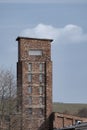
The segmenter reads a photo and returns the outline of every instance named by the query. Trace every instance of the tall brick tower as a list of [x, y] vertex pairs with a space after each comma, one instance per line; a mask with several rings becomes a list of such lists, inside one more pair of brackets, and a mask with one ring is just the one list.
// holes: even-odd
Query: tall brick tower
[[49, 130], [49, 118], [52, 112], [52, 70], [51, 51], [51, 44], [52, 40], [50, 39], [39, 39], [33, 38], [19, 37], [16, 39], [18, 42], [18, 54], [17, 73], [17, 87], [18, 105], [18, 110], [21, 114], [21, 129], [19, 130], [40, 130], [44, 129], [45, 130]]

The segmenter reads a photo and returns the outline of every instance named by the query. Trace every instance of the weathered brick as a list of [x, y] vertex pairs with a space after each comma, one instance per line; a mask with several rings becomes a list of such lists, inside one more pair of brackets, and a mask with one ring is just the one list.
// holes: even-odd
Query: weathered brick
[[[17, 80], [18, 101], [18, 106], [19, 110], [23, 116], [22, 117], [22, 130], [36, 130], [40, 129], [40, 130], [44, 128], [48, 130], [49, 128], [49, 116], [51, 115], [52, 111], [52, 70], [51, 51], [51, 44], [52, 40], [46, 39], [39, 39], [27, 38], [19, 37], [18, 39], [17, 37], [18, 45], [18, 59]], [[29, 51], [31, 50], [40, 50], [42, 51], [42, 55], [29, 55]], [[43, 86], [44, 90], [42, 94], [39, 93], [39, 87], [42, 86]], [[28, 64], [31, 63], [32, 65], [32, 69], [30, 73], [28, 70]], [[28, 86], [31, 86], [32, 88], [32, 92], [30, 95], [28, 92]], [[32, 80], [30, 83], [28, 80], [28, 76], [29, 74], [31, 75], [29, 78], [32, 76]], [[32, 110], [32, 115], [30, 115], [28, 111], [29, 109], [30, 107]], [[41, 72], [39, 66], [41, 62], [43, 64]], [[32, 102], [30, 105], [29, 102]], [[28, 118], [29, 116], [30, 120]], [[28, 99], [31, 98], [33, 99]], [[42, 114], [44, 115], [39, 115]], [[42, 100], [43, 98], [43, 102]], [[31, 100], [33, 101], [30, 101]]]

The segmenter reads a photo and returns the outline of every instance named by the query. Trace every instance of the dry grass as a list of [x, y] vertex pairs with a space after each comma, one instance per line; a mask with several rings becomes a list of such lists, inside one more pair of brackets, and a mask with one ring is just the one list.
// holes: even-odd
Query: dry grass
[[85, 108], [87, 109], [87, 104], [79, 104], [65, 103], [53, 103], [53, 112], [66, 113], [67, 112], [69, 114], [76, 115], [79, 110]]

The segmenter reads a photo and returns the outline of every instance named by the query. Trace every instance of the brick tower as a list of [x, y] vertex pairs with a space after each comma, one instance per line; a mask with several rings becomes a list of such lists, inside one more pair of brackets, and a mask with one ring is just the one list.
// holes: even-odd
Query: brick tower
[[50, 122], [49, 118], [52, 112], [52, 70], [51, 51], [51, 44], [52, 40], [50, 39], [39, 39], [33, 38], [19, 37], [16, 39], [18, 42], [18, 54], [17, 73], [17, 87], [18, 105], [18, 110], [21, 114], [21, 126], [20, 130], [40, 130], [44, 129], [45, 130], [49, 130], [49, 122]]

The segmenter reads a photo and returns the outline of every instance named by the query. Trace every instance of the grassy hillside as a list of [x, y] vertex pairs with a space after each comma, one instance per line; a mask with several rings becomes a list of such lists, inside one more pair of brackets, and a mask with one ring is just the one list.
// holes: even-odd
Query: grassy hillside
[[78, 111], [79, 110], [85, 108], [87, 109], [87, 104], [78, 104], [64, 103], [53, 103], [53, 112], [57, 112], [62, 113], [68, 112], [68, 114], [70, 114], [75, 115]]

